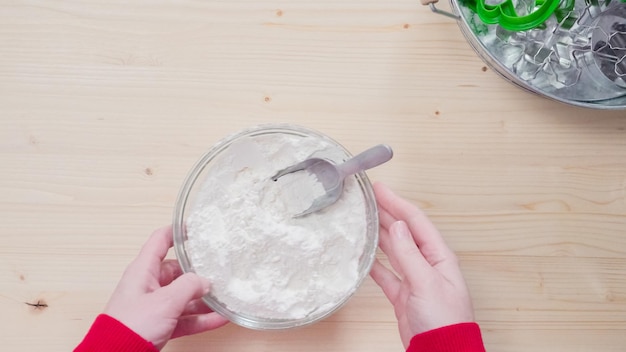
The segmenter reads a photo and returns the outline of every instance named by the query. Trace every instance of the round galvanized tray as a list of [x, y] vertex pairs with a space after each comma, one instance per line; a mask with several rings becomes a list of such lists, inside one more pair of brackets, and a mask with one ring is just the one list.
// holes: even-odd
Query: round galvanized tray
[[[422, 0], [423, 5], [429, 5], [433, 12], [456, 19], [462, 32], [470, 44], [486, 63], [507, 80], [522, 88], [545, 97], [571, 105], [596, 109], [626, 109], [626, 3], [622, 0], [506, 0], [511, 7], [506, 10], [503, 2], [486, 4], [481, 0], [451, 0], [452, 12], [443, 11], [435, 7], [436, 0]], [[544, 17], [531, 25], [528, 19], [549, 5], [547, 1], [552, 1], [553, 7]], [[514, 15], [507, 18], [507, 14]]]

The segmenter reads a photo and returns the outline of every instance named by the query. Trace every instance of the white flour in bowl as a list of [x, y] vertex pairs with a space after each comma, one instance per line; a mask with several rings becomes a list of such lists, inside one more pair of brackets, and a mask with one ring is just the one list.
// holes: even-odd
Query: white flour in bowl
[[367, 229], [365, 199], [355, 178], [351, 177], [346, 180], [344, 193], [338, 202], [322, 211], [295, 220], [292, 215], [306, 209], [317, 196], [323, 194], [323, 188], [312, 175], [302, 172], [285, 175], [275, 182], [270, 179], [277, 171], [300, 161], [313, 154], [340, 162], [342, 154], [328, 142], [314, 138], [282, 134], [269, 134], [261, 136], [248, 137], [229, 146], [212, 165], [186, 222], [188, 240], [185, 245], [195, 272], [212, 281], [212, 295], [234, 312], [262, 318], [277, 319], [301, 319], [315, 312], [329, 310], [353, 292], [359, 279], [359, 261], [364, 249]]

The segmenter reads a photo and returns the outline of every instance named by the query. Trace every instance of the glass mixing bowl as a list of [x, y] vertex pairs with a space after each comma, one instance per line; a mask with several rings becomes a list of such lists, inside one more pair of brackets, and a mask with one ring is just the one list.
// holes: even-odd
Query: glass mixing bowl
[[[350, 153], [342, 146], [331, 138], [315, 131], [298, 126], [282, 124], [272, 124], [253, 127], [226, 138], [214, 145], [207, 153], [202, 156], [189, 173], [180, 191], [175, 207], [173, 222], [174, 247], [179, 262], [184, 272], [196, 272], [192, 263], [190, 251], [186, 223], [199, 197], [205, 180], [219, 162], [219, 157], [235, 143], [246, 138], [253, 138], [278, 134], [301, 138], [314, 138], [327, 143], [334, 149], [334, 155], [339, 155], [341, 160], [332, 160], [336, 162], [342, 162], [351, 157]], [[374, 260], [378, 241], [378, 234], [379, 228], [377, 207], [371, 183], [365, 173], [361, 172], [353, 176], [363, 197], [365, 230], [364, 237], [364, 249], [358, 261], [358, 276], [350, 291], [346, 293], [344, 297], [334, 302], [326, 302], [323, 309], [319, 309], [302, 318], [292, 319], [281, 319], [261, 317], [234, 311], [210, 293], [203, 297], [204, 302], [216, 312], [224, 316], [238, 325], [249, 328], [263, 330], [292, 328], [311, 324], [326, 318], [343, 306], [353, 295], [364, 279], [368, 275]], [[237, 197], [246, 195], [231, 195]]]

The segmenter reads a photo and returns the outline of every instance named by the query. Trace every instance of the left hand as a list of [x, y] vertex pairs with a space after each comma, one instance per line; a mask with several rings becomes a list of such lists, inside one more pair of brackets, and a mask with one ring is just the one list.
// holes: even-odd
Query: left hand
[[216, 329], [226, 324], [228, 320], [210, 309], [200, 298], [211, 290], [208, 281], [193, 273], [183, 274], [177, 260], [163, 260], [173, 245], [172, 227], [168, 226], [154, 232], [150, 238], [144, 245], [136, 259], [128, 266], [110, 299], [105, 309], [104, 313], [118, 320], [159, 349], [163, 348], [169, 339]]
[[374, 188], [379, 210], [380, 228], [380, 247], [387, 256], [393, 270], [387, 268], [377, 260], [372, 268], [371, 275], [393, 306], [397, 320], [400, 334], [404, 347], [408, 348], [411, 340], [415, 335], [445, 326], [474, 321], [474, 312], [469, 292], [461, 271], [457, 257], [445, 242], [442, 235], [422, 211], [408, 201], [397, 195], [383, 183], [375, 183]]

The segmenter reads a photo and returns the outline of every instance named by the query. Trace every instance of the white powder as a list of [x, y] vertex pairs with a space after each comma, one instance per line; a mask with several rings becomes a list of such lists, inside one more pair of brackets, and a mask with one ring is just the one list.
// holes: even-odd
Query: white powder
[[299, 319], [320, 311], [327, 311], [352, 292], [358, 280], [359, 259], [364, 250], [366, 229], [365, 201], [358, 184], [353, 177], [347, 179], [343, 195], [338, 202], [320, 212], [294, 219], [293, 215], [309, 207], [314, 199], [325, 191], [315, 177], [306, 172], [298, 172], [286, 175], [275, 182], [270, 179], [277, 171], [304, 159], [312, 154], [341, 162], [342, 153], [325, 141], [310, 137], [275, 134], [247, 138], [231, 145], [212, 166], [187, 220], [188, 250], [194, 271], [212, 281], [212, 295], [232, 311], [262, 318], [279, 319]]

